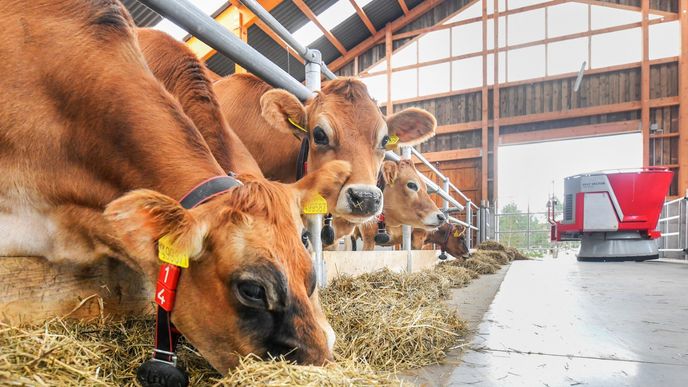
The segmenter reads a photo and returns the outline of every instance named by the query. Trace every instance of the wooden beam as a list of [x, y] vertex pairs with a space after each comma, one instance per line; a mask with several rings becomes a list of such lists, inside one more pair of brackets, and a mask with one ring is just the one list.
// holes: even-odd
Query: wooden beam
[[407, 5], [406, 4], [404, 0], [398, 0], [398, 2], [405, 16], [409, 14], [409, 10]]
[[650, 160], [649, 144], [650, 130], [650, 108], [649, 104], [650, 96], [650, 74], [649, 51], [649, 0], [641, 0], [641, 12], [642, 16], [641, 27], [642, 51], [641, 72], [641, 120], [643, 143], [643, 166], [649, 166]]
[[455, 124], [445, 125], [441, 125], [436, 128], [436, 135], [442, 134], [463, 132], [477, 130], [482, 128], [482, 121], [473, 121], [471, 122], [459, 123]]
[[[466, 149], [458, 149], [445, 151], [431, 152], [424, 152], [423, 155], [429, 162], [433, 162], [448, 161], [469, 159], [478, 158], [482, 157], [482, 148], [468, 148]], [[413, 158], [415, 163], [420, 163], [420, 160], [414, 157]]]
[[[242, 12], [245, 18], [243, 25], [246, 30], [260, 19], [256, 17], [245, 8], [243, 10], [236, 6], [237, 0], [232, 0], [233, 5], [228, 7], [223, 11], [216, 15], [215, 20], [229, 30], [233, 32], [239, 28], [239, 20], [237, 16], [239, 12]], [[214, 55], [216, 51], [195, 37], [191, 37], [186, 43], [189, 48], [194, 52], [199, 59], [205, 61]], [[272, 10], [284, 0], [260, 0], [261, 5], [268, 11]], [[235, 32], [238, 36], [240, 34]]]
[[305, 15], [305, 16], [317, 26], [325, 36], [337, 49], [342, 55], [346, 55], [347, 51], [338, 39], [328, 30], [321, 24], [317, 17], [312, 10], [307, 6], [303, 0], [293, 0], [293, 2]]
[[499, 145], [509, 145], [551, 141], [600, 136], [625, 133], [640, 132], [640, 120], [625, 121], [572, 127], [514, 133], [504, 134], [500, 135], [499, 140]]
[[357, 14], [362, 21], [368, 29], [372, 35], [376, 34], [378, 32], [377, 31], [372, 23], [361, 7], [359, 7], [359, 6], [355, 0], [349, 0], [351, 4], [356, 11]]
[[[355, 57], [363, 53], [384, 39], [385, 32], [381, 30], [375, 34], [362, 42], [355, 47], [349, 50], [347, 54], [340, 57], [335, 60], [328, 65], [331, 71], [336, 71], [353, 59]], [[393, 32], [405, 26], [415, 20], [426, 12], [435, 7], [443, 2], [443, 0], [427, 0], [410, 10], [409, 14], [397, 19], [391, 23], [392, 32]]]
[[481, 129], [481, 143], [482, 149], [481, 172], [482, 181], [481, 188], [481, 200], [488, 201], [490, 200], [488, 189], [489, 159], [488, 158], [489, 153], [488, 112], [488, 101], [487, 66], [487, 19], [487, 0], [482, 0], [482, 84], [481, 95], [482, 99], [481, 106], [482, 110], [481, 115], [482, 124]]
[[679, 62], [679, 135], [679, 147], [678, 151], [679, 159], [678, 182], [678, 195], [684, 195], [688, 189], [688, 0], [679, 0], [679, 6], [681, 41], [681, 50]]

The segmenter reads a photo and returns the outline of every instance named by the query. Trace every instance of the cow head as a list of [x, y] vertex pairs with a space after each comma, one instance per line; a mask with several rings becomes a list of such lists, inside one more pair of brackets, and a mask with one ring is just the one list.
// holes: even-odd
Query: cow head
[[412, 161], [408, 160], [403, 160], [397, 163], [393, 161], [384, 161], [382, 168], [382, 177], [385, 183], [384, 196], [384, 210], [386, 222], [392, 224], [401, 224], [410, 225], [414, 227], [428, 230], [436, 228], [446, 222], [446, 217], [432, 200], [427, 191], [427, 186], [421, 179]]
[[377, 177], [389, 137], [398, 138], [397, 146], [411, 146], [419, 143], [434, 135], [436, 120], [429, 112], [419, 109], [409, 108], [385, 118], [361, 81], [353, 78], [340, 78], [324, 84], [322, 90], [304, 105], [293, 95], [283, 90], [276, 89], [266, 92], [261, 99], [262, 116], [284, 134], [293, 134], [302, 139], [309, 139], [308, 169], [316, 168], [331, 160], [346, 160], [352, 164], [352, 175], [340, 191], [326, 198], [332, 213], [353, 223], [361, 223], [380, 213], [382, 209], [382, 193], [376, 186]]
[[176, 200], [149, 190], [134, 191], [110, 203], [105, 213], [128, 255], [134, 258], [151, 280], [155, 280], [160, 263], [157, 258], [156, 241], [166, 234], [172, 239], [175, 248], [190, 256], [189, 268], [182, 271], [171, 321], [219, 372], [225, 373], [236, 364], [237, 356], [252, 353], [261, 356], [284, 356], [294, 361], [307, 364], [321, 364], [332, 357], [334, 334], [320, 307], [311, 257], [301, 241], [302, 225], [300, 218], [301, 207], [316, 192], [325, 193], [338, 192], [351, 173], [350, 165], [342, 160], [327, 164], [298, 182], [287, 185], [247, 176], [238, 176], [245, 184], [218, 196], [198, 207], [190, 210], [183, 209]]
[[447, 223], [443, 225], [436, 230], [428, 234], [424, 243], [433, 243], [442, 246], [446, 252], [453, 256], [454, 258], [459, 259], [469, 254], [469, 251], [466, 239], [465, 231], [466, 231], [465, 227], [460, 225], [455, 225]]

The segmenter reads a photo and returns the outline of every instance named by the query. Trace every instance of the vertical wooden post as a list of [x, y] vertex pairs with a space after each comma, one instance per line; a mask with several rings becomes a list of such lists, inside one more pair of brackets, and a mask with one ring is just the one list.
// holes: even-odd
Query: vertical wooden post
[[591, 13], [592, 13], [590, 4], [589, 3], [587, 7], [588, 15], [588, 29], [587, 27], [588, 37], [587, 39], [588, 43], [588, 58], [587, 69], [591, 69], [592, 67], [592, 36], [591, 32], [592, 26], [591, 27], [592, 18]]
[[492, 150], [493, 154], [493, 201], [497, 204], [498, 194], [498, 156], [499, 134], [500, 101], [499, 84], [499, 0], [494, 0], [494, 46], [493, 44], [494, 54], [493, 62], [494, 66], [493, 71], [494, 72], [493, 79], [493, 146]]
[[688, 0], [679, 0], [679, 14], [681, 37], [681, 48], [679, 60], [679, 139], [679, 147], [678, 151], [679, 157], [678, 184], [678, 195], [685, 195], [688, 185]]
[[[235, 10], [231, 16], [233, 20], [232, 24], [237, 26], [232, 31], [235, 35], [241, 39], [242, 41], [247, 42], [247, 30], [245, 26], [244, 17], [243, 13], [239, 11], [239, 8], [235, 6]], [[239, 74], [240, 73], [245, 73], [247, 72], [244, 68], [237, 64], [235, 64], [235, 73]]]
[[392, 69], [391, 60], [393, 48], [392, 31], [390, 22], [385, 26], [385, 47], [386, 65], [387, 87], [387, 100], [386, 105], [387, 109], [387, 115], [393, 114], [392, 92], [391, 88], [392, 82]]
[[482, 200], [489, 200], [488, 191], [488, 178], [489, 166], [488, 153], [489, 149], [488, 142], [488, 98], [487, 75], [487, 4], [487, 0], [482, 0], [482, 86], [482, 90], [481, 94], [482, 98], [482, 112], [481, 116], [482, 120], [481, 143], [482, 147], [481, 171], [482, 179], [481, 189], [482, 193]]
[[650, 83], [649, 44], [649, 0], [641, 0], [641, 8], [642, 18], [641, 23], [642, 45], [641, 80], [641, 123], [643, 142], [643, 166], [646, 167], [650, 165], [649, 154], [650, 132], [649, 127], [650, 113], [649, 109], [650, 89], [649, 91]]

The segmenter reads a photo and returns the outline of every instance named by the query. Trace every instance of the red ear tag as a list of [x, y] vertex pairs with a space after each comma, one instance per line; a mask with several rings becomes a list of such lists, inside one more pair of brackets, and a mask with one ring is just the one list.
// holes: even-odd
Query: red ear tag
[[176, 290], [181, 269], [179, 266], [168, 264], [161, 265], [156, 287], [155, 296], [155, 302], [165, 310], [169, 312], [173, 309], [176, 296]]

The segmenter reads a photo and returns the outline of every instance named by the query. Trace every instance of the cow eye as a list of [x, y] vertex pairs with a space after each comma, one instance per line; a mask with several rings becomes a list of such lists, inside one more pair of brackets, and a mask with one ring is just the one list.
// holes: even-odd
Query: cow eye
[[320, 127], [316, 126], [313, 131], [313, 139], [316, 144], [321, 145], [328, 145], [329, 142], [328, 137], [324, 130]]
[[382, 138], [381, 143], [381, 148], [383, 148], [384, 149], [389, 141], [389, 137], [390, 136], [386, 135]]
[[407, 185], [408, 188], [414, 191], [418, 191], [418, 185], [414, 182], [408, 182]]
[[237, 287], [240, 297], [246, 301], [251, 304], [262, 305], [266, 305], [266, 296], [264, 287], [252, 281], [240, 282]]

